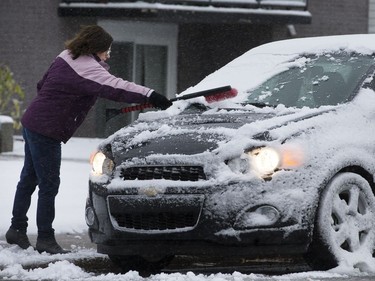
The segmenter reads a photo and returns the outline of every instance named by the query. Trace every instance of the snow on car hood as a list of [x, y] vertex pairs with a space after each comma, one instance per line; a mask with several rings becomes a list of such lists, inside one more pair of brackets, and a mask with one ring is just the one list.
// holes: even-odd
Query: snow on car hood
[[121, 154], [124, 158], [143, 157], [153, 154], [180, 154], [191, 155], [213, 150], [217, 148], [220, 142], [228, 141], [233, 135], [235, 130], [247, 123], [273, 118], [275, 114], [270, 113], [240, 112], [229, 114], [230, 110], [225, 112], [213, 114], [192, 113], [184, 114], [178, 116], [160, 119], [156, 121], [147, 121], [137, 122], [124, 130], [113, 139], [112, 144], [112, 150], [114, 155]]
[[[125, 159], [145, 158], [150, 160], [159, 158], [165, 153], [163, 159], [168, 162], [187, 153], [182, 148], [186, 146], [193, 147], [192, 142], [198, 143], [198, 147], [192, 150], [195, 155], [191, 155], [195, 160], [204, 165], [209, 166], [211, 161], [224, 163], [225, 159], [233, 159], [240, 156], [246, 149], [265, 145], [298, 147], [305, 159], [305, 166], [300, 169], [302, 174], [305, 167], [317, 174], [323, 175], [319, 178], [324, 180], [324, 174], [329, 178], [335, 171], [330, 170], [329, 166], [336, 166], [336, 162], [343, 166], [349, 165], [360, 165], [364, 162], [366, 167], [373, 167], [375, 173], [373, 157], [373, 139], [368, 136], [369, 132], [375, 131], [375, 125], [372, 121], [372, 106], [375, 102], [375, 96], [373, 91], [369, 89], [362, 89], [356, 98], [349, 103], [333, 107], [321, 107], [317, 109], [304, 108], [300, 109], [289, 109], [282, 106], [261, 109], [248, 106], [241, 109], [232, 110], [214, 108], [203, 113], [199, 116], [195, 115], [189, 117], [184, 115], [167, 118], [162, 118], [151, 120], [140, 120], [120, 130], [102, 143], [102, 147], [110, 143], [115, 161], [118, 165]], [[221, 174], [215, 179], [219, 182], [235, 180], [239, 176], [234, 174], [226, 167], [222, 166]], [[323, 183], [311, 181], [311, 186], [318, 186]], [[239, 121], [229, 123], [227, 118]], [[267, 139], [262, 139], [263, 133], [267, 133]]]
[[[106, 143], [110, 142], [112, 146], [112, 153], [117, 163], [129, 158], [146, 157], [154, 154], [165, 155], [173, 155], [177, 154], [192, 155], [213, 151], [224, 154], [227, 152], [239, 154], [256, 139], [264, 142], [264, 134], [294, 122], [299, 122], [332, 110], [332, 107], [324, 107], [317, 109], [287, 109], [281, 106], [276, 109], [269, 108], [264, 110], [251, 106], [241, 108], [213, 109], [199, 113], [182, 114], [177, 116], [162, 118], [154, 120], [139, 120], [130, 126], [124, 128], [112, 136]], [[299, 126], [292, 130], [274, 137], [283, 140], [303, 129]], [[235, 142], [235, 146], [228, 150], [226, 144]]]

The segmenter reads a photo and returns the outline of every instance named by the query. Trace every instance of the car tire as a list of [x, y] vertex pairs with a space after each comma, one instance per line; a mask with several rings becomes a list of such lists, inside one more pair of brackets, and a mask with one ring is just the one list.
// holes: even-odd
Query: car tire
[[365, 271], [373, 271], [375, 265], [373, 256], [375, 235], [375, 198], [371, 187], [368, 181], [360, 175], [348, 172], [338, 174], [331, 180], [322, 194], [319, 204], [315, 224], [313, 240], [310, 246], [307, 256], [307, 261], [313, 269], [324, 270], [332, 268], [340, 265], [353, 267]]
[[111, 261], [119, 267], [123, 272], [127, 272], [132, 270], [137, 271], [143, 275], [155, 274], [160, 272], [164, 268], [169, 265], [172, 260], [173, 260], [174, 256], [168, 256], [161, 258], [157, 260], [148, 260], [140, 256], [134, 255], [108, 255]]

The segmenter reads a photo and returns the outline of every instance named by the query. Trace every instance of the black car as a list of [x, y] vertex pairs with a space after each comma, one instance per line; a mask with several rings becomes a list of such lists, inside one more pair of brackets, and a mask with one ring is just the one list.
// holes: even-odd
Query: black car
[[94, 158], [86, 209], [86, 218], [91, 239], [97, 246], [98, 252], [106, 254], [125, 269], [163, 268], [177, 255], [256, 258], [261, 257], [304, 256], [313, 268], [326, 269], [345, 264], [363, 270], [374, 269], [375, 213], [374, 181], [375, 167], [375, 118], [374, 65], [375, 35], [347, 35], [318, 38], [294, 39], [267, 44], [251, 50], [208, 77], [181, 95], [229, 84], [238, 90], [237, 97], [208, 104], [202, 97], [176, 102], [168, 110], [143, 113], [137, 121], [115, 133], [103, 142]]

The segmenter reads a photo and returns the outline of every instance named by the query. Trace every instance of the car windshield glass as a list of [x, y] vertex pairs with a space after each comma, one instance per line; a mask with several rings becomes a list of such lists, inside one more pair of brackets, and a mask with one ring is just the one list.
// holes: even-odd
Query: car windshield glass
[[294, 67], [288, 67], [288, 70], [279, 73], [266, 81], [253, 90], [248, 91], [248, 99], [247, 103], [255, 105], [266, 106], [276, 106], [279, 104], [283, 104], [288, 107], [296, 107], [300, 108], [305, 107], [316, 108], [325, 105], [335, 105], [344, 103], [351, 99], [364, 79], [369, 69], [374, 63], [374, 58], [371, 56], [367, 56], [350, 53], [341, 53], [339, 54], [326, 54], [310, 56], [303, 56], [290, 63]]

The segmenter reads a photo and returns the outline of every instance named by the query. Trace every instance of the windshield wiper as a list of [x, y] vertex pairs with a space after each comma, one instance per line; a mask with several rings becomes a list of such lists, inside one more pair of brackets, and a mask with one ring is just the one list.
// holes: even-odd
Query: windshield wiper
[[201, 112], [205, 111], [209, 109], [210, 108], [200, 103], [193, 103], [189, 105], [188, 106], [184, 111], [195, 112]]
[[255, 102], [250, 102], [248, 103], [242, 103], [242, 105], [251, 105], [259, 108], [270, 107], [275, 107], [274, 105], [266, 104], [267, 103]]

